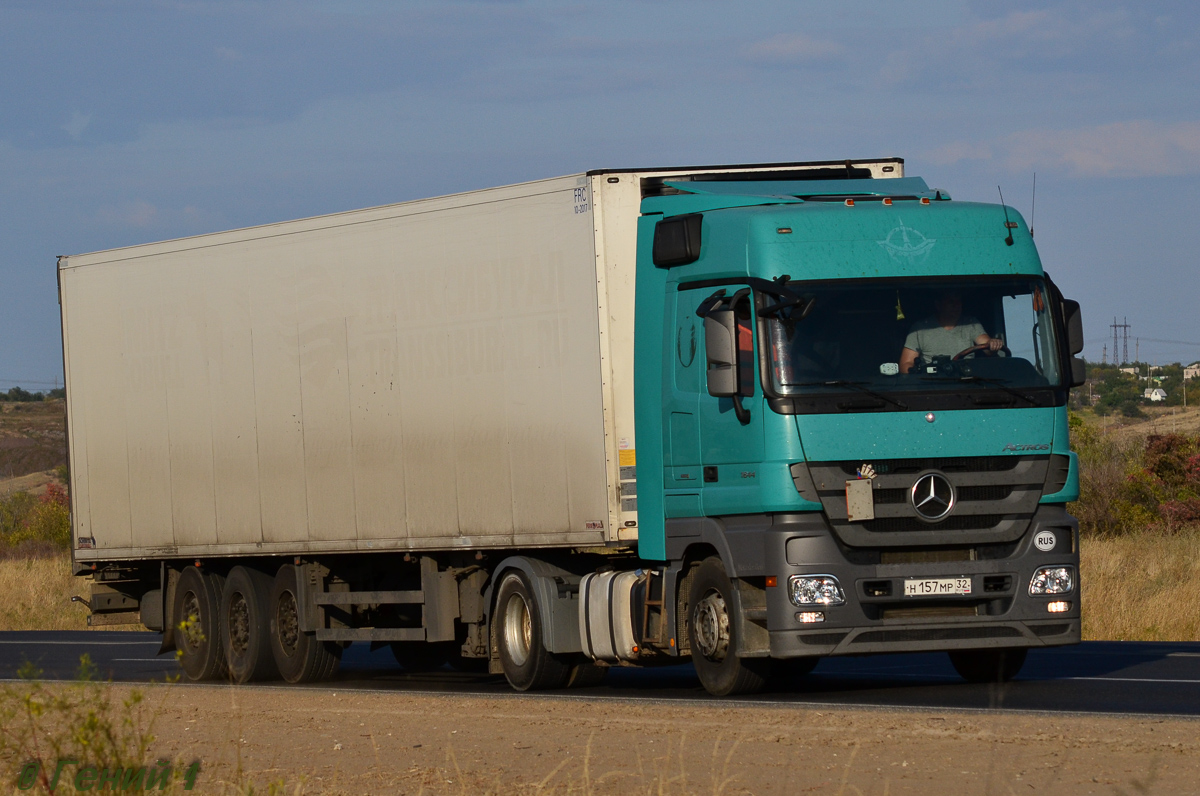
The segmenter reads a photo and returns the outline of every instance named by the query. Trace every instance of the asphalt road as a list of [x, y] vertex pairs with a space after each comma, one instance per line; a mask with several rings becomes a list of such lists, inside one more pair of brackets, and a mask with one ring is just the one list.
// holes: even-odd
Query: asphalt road
[[[889, 655], [826, 659], [790, 689], [737, 700], [803, 706], [871, 706], [876, 707], [1112, 713], [1200, 717], [1200, 643], [1087, 642], [1078, 646], [1032, 651], [1018, 678], [1003, 686], [966, 684], [956, 675], [944, 654]], [[87, 653], [103, 678], [119, 682], [160, 682], [179, 673], [173, 654], [158, 656], [158, 636], [144, 632], [0, 632], [0, 679], [14, 678], [27, 661], [40, 669], [42, 679], [73, 679], [79, 667], [80, 656]], [[366, 644], [355, 644], [345, 651], [341, 671], [333, 683], [302, 687], [493, 695], [513, 694], [501, 677], [445, 671], [409, 674], [400, 669], [387, 648], [372, 653]], [[601, 686], [554, 693], [572, 697], [668, 700], [714, 700], [702, 690], [690, 665], [646, 669], [614, 668]], [[278, 682], [267, 687], [293, 688]]]

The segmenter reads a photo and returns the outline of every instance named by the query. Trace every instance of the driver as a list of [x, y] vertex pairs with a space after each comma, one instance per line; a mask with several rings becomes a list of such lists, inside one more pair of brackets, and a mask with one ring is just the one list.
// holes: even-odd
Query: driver
[[998, 351], [1004, 346], [1003, 340], [989, 336], [976, 318], [962, 315], [963, 303], [961, 293], [951, 290], [939, 292], [935, 303], [936, 315], [915, 323], [906, 339], [899, 362], [899, 373], [909, 373], [920, 357], [922, 365], [928, 364], [937, 356], [953, 357], [963, 351], [977, 346], [990, 351]]

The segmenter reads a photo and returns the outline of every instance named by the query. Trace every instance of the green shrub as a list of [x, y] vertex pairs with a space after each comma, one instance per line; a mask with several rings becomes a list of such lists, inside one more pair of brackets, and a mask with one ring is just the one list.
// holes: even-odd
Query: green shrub
[[1144, 441], [1123, 440], [1072, 415], [1071, 422], [1072, 447], [1080, 458], [1080, 500], [1070, 507], [1081, 523], [1081, 533], [1098, 535], [1116, 535], [1138, 532], [1154, 527], [1170, 531], [1188, 523], [1200, 521], [1200, 438], [1178, 434], [1148, 436]]
[[51, 484], [40, 498], [25, 492], [18, 492], [6, 498], [0, 499], [0, 547], [10, 549], [26, 543], [48, 543], [59, 549], [71, 549], [71, 528], [69, 502], [65, 490], [56, 484]]

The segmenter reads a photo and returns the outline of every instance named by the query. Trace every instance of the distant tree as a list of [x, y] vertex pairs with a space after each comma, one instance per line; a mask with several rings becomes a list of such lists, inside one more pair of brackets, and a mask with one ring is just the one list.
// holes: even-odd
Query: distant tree
[[49, 392], [47, 397], [53, 399], [65, 399], [65, 388], [57, 388], [49, 391]]
[[36, 392], [32, 393], [18, 386], [16, 386], [5, 392], [0, 392], [0, 401], [15, 402], [38, 402], [45, 400], [45, 395], [40, 392]]

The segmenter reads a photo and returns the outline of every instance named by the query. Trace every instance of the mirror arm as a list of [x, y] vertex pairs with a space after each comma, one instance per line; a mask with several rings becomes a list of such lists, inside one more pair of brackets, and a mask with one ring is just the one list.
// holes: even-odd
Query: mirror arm
[[749, 410], [745, 409], [742, 403], [740, 394], [735, 393], [732, 398], [735, 415], [742, 425], [748, 425], [751, 419]]

